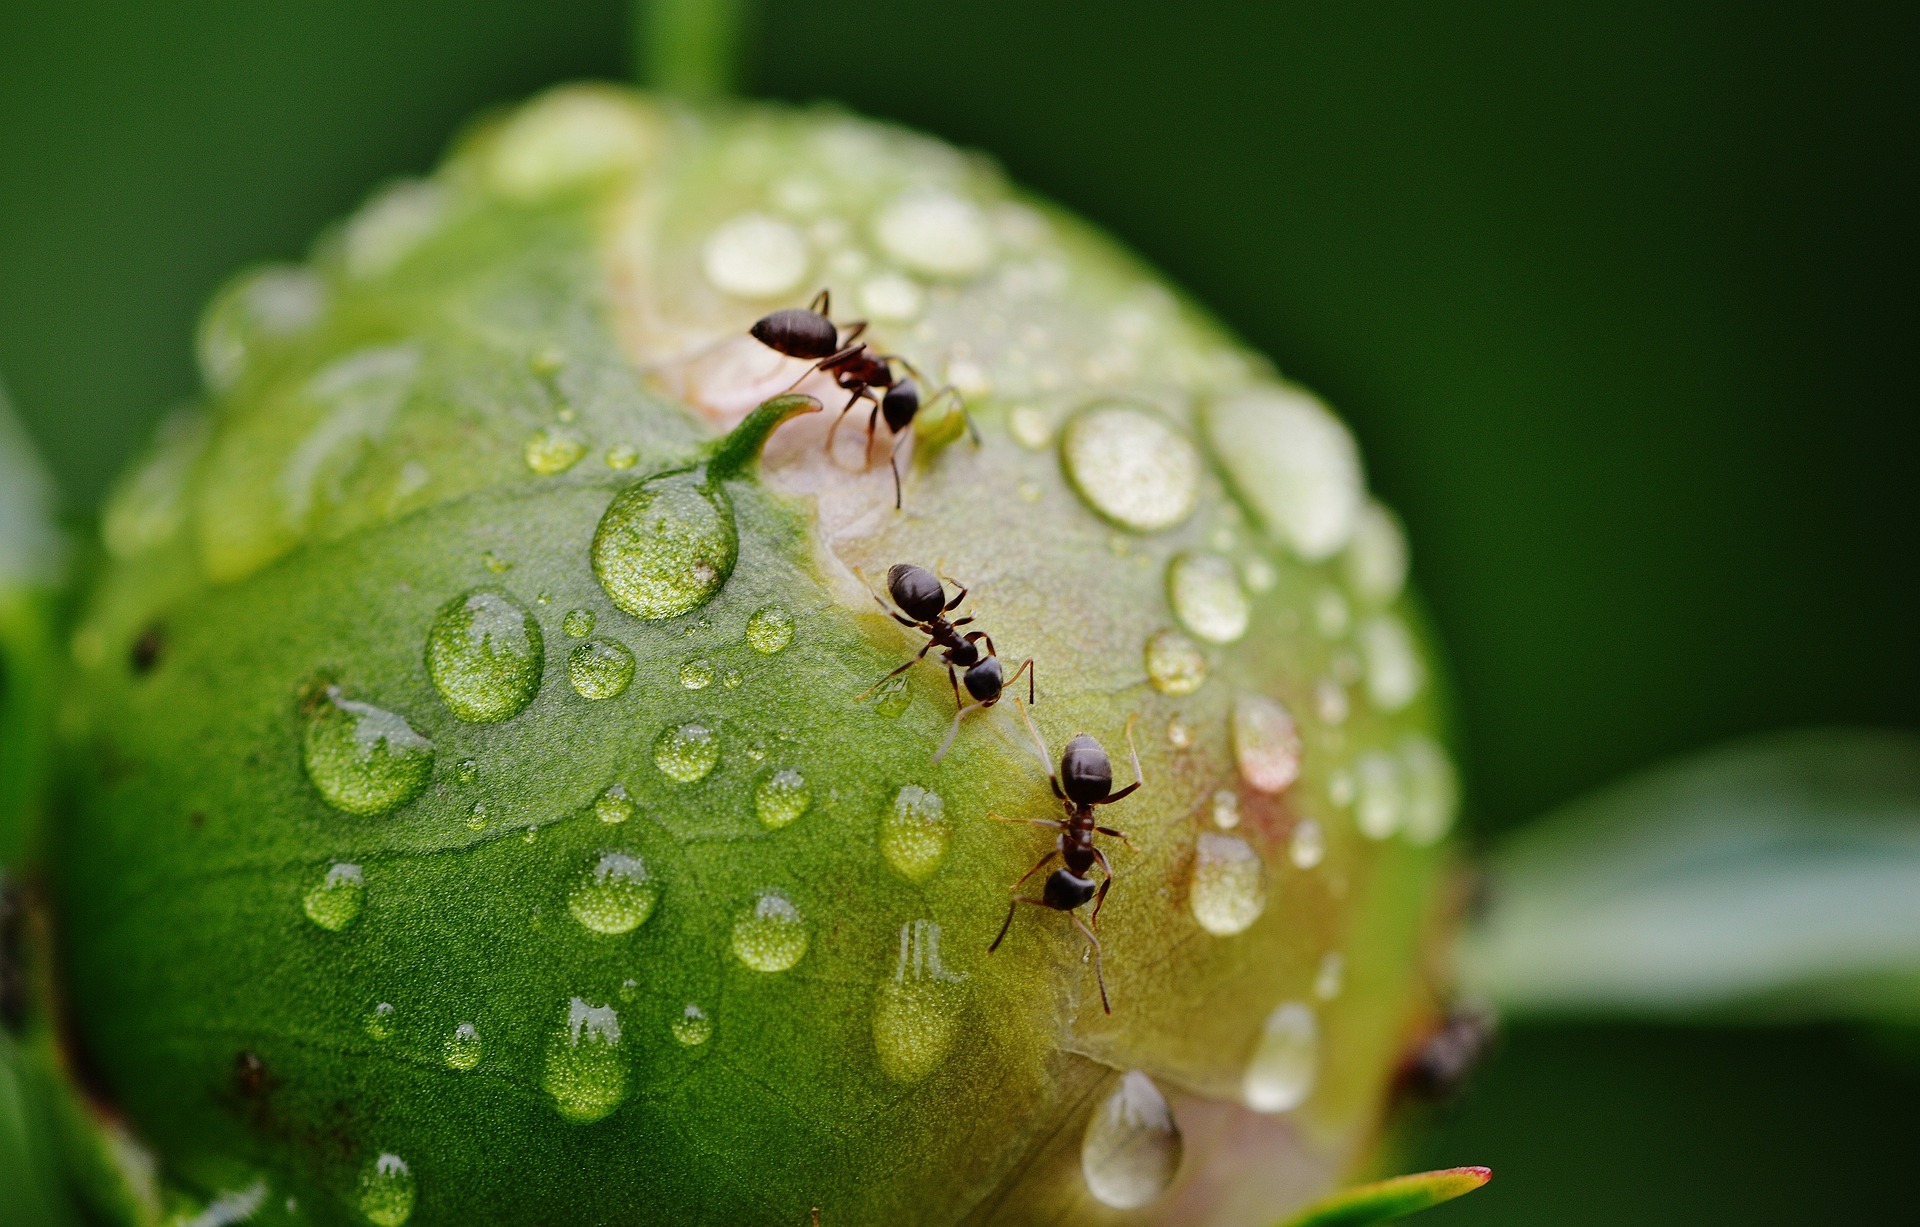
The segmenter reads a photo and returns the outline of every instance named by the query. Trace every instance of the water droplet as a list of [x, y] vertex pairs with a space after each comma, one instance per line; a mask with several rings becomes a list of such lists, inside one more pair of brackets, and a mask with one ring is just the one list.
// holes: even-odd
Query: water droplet
[[733, 923], [731, 944], [734, 954], [748, 967], [767, 973], [783, 972], [798, 963], [808, 948], [809, 936], [805, 923], [797, 907], [779, 892], [768, 891], [759, 896], [752, 909], [739, 914]]
[[515, 200], [530, 201], [647, 166], [664, 143], [664, 121], [650, 108], [606, 86], [581, 85], [552, 90], [513, 112], [497, 130], [484, 155], [488, 182], [496, 190]]
[[610, 699], [623, 693], [632, 681], [636, 668], [636, 662], [630, 650], [616, 640], [588, 640], [573, 648], [568, 654], [567, 665], [569, 681], [578, 695], [591, 701]]
[[1203, 833], [1196, 839], [1195, 858], [1189, 889], [1190, 909], [1204, 930], [1217, 936], [1230, 936], [1247, 930], [1263, 913], [1267, 899], [1265, 866], [1257, 852], [1238, 836]]
[[919, 315], [924, 306], [925, 294], [915, 281], [895, 273], [882, 273], [867, 280], [860, 288], [861, 307], [870, 318], [890, 322], [910, 322]]
[[624, 1101], [627, 1091], [627, 1069], [620, 1053], [621, 1025], [612, 1006], [594, 1006], [578, 996], [571, 998], [565, 1020], [549, 1041], [542, 1084], [563, 1118], [581, 1124], [603, 1119]]
[[1364, 601], [1378, 605], [1390, 603], [1399, 596], [1405, 585], [1409, 563], [1408, 548], [1403, 530], [1393, 513], [1378, 503], [1370, 502], [1359, 513], [1344, 559], [1347, 580], [1353, 591]]
[[1404, 795], [1400, 764], [1391, 756], [1381, 751], [1372, 751], [1360, 756], [1354, 763], [1356, 782], [1356, 824], [1366, 837], [1377, 840], [1388, 838], [1399, 829], [1404, 817]]
[[476, 1026], [470, 1022], [463, 1022], [457, 1026], [444, 1043], [443, 1054], [446, 1065], [456, 1071], [469, 1071], [476, 1067], [482, 1059], [484, 1047]]
[[392, 1037], [395, 1027], [395, 1008], [390, 1002], [378, 1002], [368, 1013], [363, 1024], [366, 1034], [377, 1042], [384, 1042]]
[[358, 1182], [357, 1201], [361, 1213], [376, 1227], [402, 1227], [412, 1215], [416, 1194], [415, 1180], [407, 1163], [395, 1153], [381, 1153], [363, 1172]]
[[1350, 714], [1350, 702], [1346, 689], [1336, 679], [1326, 678], [1316, 683], [1314, 690], [1314, 705], [1316, 714], [1323, 723], [1330, 725], [1341, 725]]
[[712, 1020], [699, 1005], [689, 1003], [672, 1023], [670, 1029], [675, 1040], [685, 1047], [696, 1047], [704, 1044], [710, 1040], [713, 1030]]
[[792, 768], [782, 768], [767, 775], [757, 786], [755, 794], [755, 807], [760, 822], [769, 829], [778, 829], [794, 822], [804, 814], [810, 805], [811, 795], [810, 789], [802, 773]]
[[605, 463], [610, 470], [622, 471], [632, 468], [637, 462], [640, 456], [636, 448], [624, 445], [616, 445], [608, 449], [605, 455]]
[[1243, 1077], [1242, 1092], [1247, 1106], [1261, 1113], [1280, 1113], [1298, 1107], [1309, 1095], [1315, 1081], [1319, 1056], [1319, 1030], [1316, 1018], [1309, 1006], [1299, 1002], [1284, 1002], [1266, 1018], [1256, 1049]]
[[550, 380], [565, 368], [568, 358], [566, 351], [560, 345], [549, 343], [538, 347], [528, 358], [528, 370], [537, 377], [543, 380]]
[[1295, 824], [1289, 837], [1288, 853], [1291, 863], [1298, 869], [1309, 870], [1321, 863], [1325, 856], [1326, 844], [1324, 831], [1318, 822], [1310, 818], [1303, 818]]
[[915, 784], [901, 787], [882, 825], [880, 840], [882, 854], [894, 869], [912, 881], [922, 881], [932, 874], [946, 854], [951, 833], [944, 811], [944, 801], [939, 794]]
[[1337, 590], [1326, 588], [1318, 592], [1314, 598], [1313, 615], [1316, 628], [1324, 639], [1338, 639], [1347, 633], [1351, 625], [1351, 610], [1346, 600]]
[[1172, 1184], [1183, 1154], [1183, 1140], [1166, 1099], [1145, 1072], [1128, 1071], [1088, 1119], [1082, 1144], [1081, 1168], [1089, 1193], [1102, 1204], [1117, 1209], [1135, 1209], [1151, 1203]]
[[912, 696], [906, 676], [902, 674], [887, 679], [879, 684], [874, 691], [873, 704], [876, 713], [888, 719], [896, 719], [910, 707]]
[[1390, 614], [1382, 614], [1369, 619], [1360, 628], [1359, 640], [1365, 661], [1367, 691], [1372, 703], [1382, 711], [1396, 711], [1406, 706], [1418, 694], [1425, 680], [1424, 670], [1411, 636], [1402, 622]]
[[705, 604], [719, 591], [734, 567], [739, 546], [731, 504], [719, 486], [705, 487], [694, 471], [661, 474], [630, 486], [614, 498], [598, 524], [591, 548], [592, 567], [607, 596], [621, 609], [642, 619], [657, 620], [679, 616]]
[[597, 933], [613, 936], [630, 932], [648, 919], [658, 898], [659, 889], [640, 857], [623, 852], [608, 851], [600, 854], [576, 879], [568, 894], [568, 908], [583, 927]]
[[510, 571], [514, 563], [489, 550], [482, 553], [481, 560], [486, 569], [497, 574]]
[[746, 626], [746, 640], [755, 651], [769, 655], [780, 653], [791, 642], [794, 632], [795, 622], [792, 614], [779, 605], [767, 605], [756, 611], [750, 618]]
[[484, 801], [475, 801], [470, 808], [469, 815], [465, 825], [471, 830], [478, 831], [484, 830], [488, 824], [488, 810]]
[[479, 766], [476, 760], [469, 758], [458, 761], [455, 766], [453, 774], [455, 782], [462, 785], [471, 785], [479, 776]]
[[563, 620], [563, 631], [569, 638], [584, 638], [590, 635], [595, 628], [597, 617], [593, 610], [586, 609], [572, 609], [565, 614]]
[[1169, 719], [1166, 732], [1169, 745], [1176, 750], [1187, 750], [1193, 746], [1195, 738], [1192, 726], [1181, 716], [1177, 714]]
[[1225, 830], [1237, 827], [1242, 819], [1239, 797], [1233, 790], [1222, 789], [1214, 792], [1211, 801], [1211, 819], [1216, 827]]
[[1344, 985], [1345, 967], [1344, 957], [1338, 951], [1330, 951], [1323, 956], [1316, 973], [1313, 992], [1321, 1001], [1330, 1001], [1340, 994]]
[[1340, 768], [1330, 774], [1327, 785], [1327, 797], [1334, 805], [1343, 808], [1351, 805], [1355, 799], [1356, 787], [1352, 772], [1345, 768]]
[[943, 190], [914, 189], [890, 202], [873, 220], [874, 237], [883, 252], [915, 271], [941, 277], [964, 278], [983, 272], [993, 257], [992, 241], [986, 219], [975, 205]]
[[415, 732], [400, 715], [344, 697], [339, 687], [329, 687], [309, 704], [303, 741], [303, 762], [310, 780], [330, 806], [358, 817], [389, 814], [415, 799], [431, 781], [434, 758], [433, 744]]
[[1214, 451], [1240, 494], [1271, 530], [1285, 539], [1301, 557], [1312, 562], [1329, 557], [1346, 545], [1358, 513], [1364, 488], [1358, 451], [1349, 432], [1321, 403], [1298, 389], [1270, 387], [1244, 393], [1213, 405], [1206, 416]]
[[606, 787], [596, 798], [593, 805], [594, 813], [601, 822], [612, 825], [624, 823], [632, 817], [635, 811], [635, 805], [623, 784], [616, 782]]
[[1168, 569], [1168, 595], [1175, 615], [1190, 632], [1209, 642], [1224, 644], [1235, 642], [1246, 633], [1251, 615], [1251, 605], [1230, 562], [1217, 554], [1190, 552], [1175, 556]]
[[665, 775], [680, 784], [691, 784], [703, 779], [717, 763], [720, 749], [718, 738], [710, 728], [695, 720], [664, 729], [656, 737], [653, 748], [655, 766]]
[[441, 608], [430, 630], [426, 647], [426, 668], [444, 702], [461, 720], [477, 723], [499, 722], [517, 715], [530, 704], [538, 691], [545, 660], [543, 636], [538, 621], [520, 604], [498, 590], [480, 589], [456, 598]]
[[1244, 560], [1241, 566], [1242, 575], [1247, 588], [1256, 593], [1270, 592], [1277, 584], [1279, 577], [1276, 568], [1267, 559], [1256, 556]]
[[1192, 513], [1198, 494], [1201, 463], [1195, 446], [1176, 428], [1149, 410], [1118, 404], [1100, 404], [1081, 411], [1070, 420], [1062, 437], [1061, 455], [1067, 476], [1078, 493], [1095, 511], [1113, 523], [1141, 532], [1161, 531], [1178, 525]]
[[808, 259], [805, 239], [793, 225], [764, 215], [750, 213], [728, 220], [711, 233], [702, 248], [701, 265], [708, 282], [723, 293], [740, 298], [763, 299], [777, 297], [797, 287], [807, 273]]
[[358, 210], [345, 225], [341, 246], [348, 275], [364, 281], [390, 271], [439, 228], [447, 210], [450, 193], [444, 185], [430, 180], [402, 180], [379, 191]]
[[320, 928], [336, 932], [344, 930], [358, 917], [362, 909], [365, 892], [364, 878], [360, 865], [348, 863], [334, 863], [320, 881], [308, 890], [304, 897], [303, 908], [308, 918]]
[[1296, 723], [1286, 708], [1276, 700], [1262, 695], [1244, 693], [1236, 697], [1233, 710], [1232, 729], [1236, 759], [1243, 779], [1255, 790], [1270, 794], [1281, 792], [1295, 782], [1300, 774], [1302, 744]]
[[743, 675], [737, 670], [729, 669], [724, 672], [721, 679], [724, 687], [728, 689], [738, 688], [743, 682]]
[[557, 475], [570, 469], [586, 455], [588, 446], [586, 442], [571, 432], [542, 428], [529, 437], [524, 447], [524, 458], [527, 468], [538, 475]]
[[1414, 844], [1423, 846], [1438, 842], [1451, 827], [1458, 807], [1458, 781], [1452, 762], [1443, 749], [1426, 737], [1414, 734], [1401, 743], [1400, 756], [1405, 770], [1406, 792], [1405, 835]]
[[957, 1033], [964, 977], [943, 967], [940, 952], [941, 929], [934, 921], [921, 919], [901, 926], [899, 953], [893, 978], [882, 983], [877, 994], [872, 1024], [876, 1052], [883, 1072], [895, 1082], [916, 1083], [936, 1068], [949, 1052]]
[[697, 658], [682, 665], [678, 675], [681, 686], [689, 690], [699, 690], [711, 685], [715, 679], [716, 671], [712, 661]]
[[1145, 664], [1151, 684], [1160, 692], [1171, 695], [1186, 695], [1197, 691], [1205, 682], [1208, 672], [1207, 662], [1201, 648], [1192, 639], [1176, 630], [1162, 629], [1151, 635], [1145, 644]]
[[224, 392], [237, 383], [246, 370], [256, 350], [298, 335], [317, 323], [327, 307], [327, 287], [320, 277], [305, 267], [284, 264], [259, 268], [239, 275], [218, 293], [199, 321], [196, 351], [202, 378], [212, 391]]

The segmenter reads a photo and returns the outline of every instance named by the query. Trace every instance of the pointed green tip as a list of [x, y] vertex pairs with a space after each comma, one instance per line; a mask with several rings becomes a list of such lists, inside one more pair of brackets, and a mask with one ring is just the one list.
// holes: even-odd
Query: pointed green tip
[[1475, 1166], [1464, 1166], [1396, 1177], [1344, 1190], [1318, 1202], [1287, 1223], [1284, 1227], [1359, 1227], [1390, 1222], [1467, 1194], [1487, 1184], [1493, 1176], [1490, 1168]]
[[806, 413], [820, 412], [823, 407], [820, 401], [810, 395], [791, 393], [769, 399], [757, 407], [719, 442], [707, 464], [708, 482], [733, 479], [741, 475], [757, 459], [773, 431], [790, 418]]

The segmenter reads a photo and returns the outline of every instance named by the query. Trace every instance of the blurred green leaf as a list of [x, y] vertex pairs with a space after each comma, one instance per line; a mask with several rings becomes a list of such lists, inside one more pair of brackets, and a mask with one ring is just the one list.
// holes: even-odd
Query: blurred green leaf
[[47, 1136], [20, 1068], [20, 1050], [12, 1035], [0, 1028], [0, 1222], [9, 1227], [55, 1227], [72, 1222], [71, 1215], [60, 1190], [57, 1165], [46, 1144]]
[[1474, 985], [1513, 1012], [1617, 1012], [1645, 1016], [1704, 1014], [1782, 1021], [1836, 1018], [1920, 1022], [1920, 737], [1890, 732], [1820, 731], [1778, 735], [1721, 748], [1629, 780], [1568, 807], [1504, 842], [1493, 859], [1493, 907], [1464, 943], [1462, 966]]
[[1344, 1190], [1316, 1203], [1288, 1222], [1286, 1227], [1358, 1227], [1394, 1221], [1477, 1190], [1492, 1179], [1492, 1171], [1484, 1167], [1457, 1167], [1391, 1178]]
[[0, 386], [0, 867], [14, 864], [24, 852], [29, 821], [45, 777], [47, 713], [51, 697], [50, 603], [62, 568], [62, 543], [52, 521], [54, 486]]

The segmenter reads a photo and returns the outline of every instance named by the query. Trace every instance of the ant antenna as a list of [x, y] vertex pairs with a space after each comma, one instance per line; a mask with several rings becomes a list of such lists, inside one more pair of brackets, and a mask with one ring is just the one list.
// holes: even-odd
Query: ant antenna
[[962, 708], [956, 713], [949, 732], [931, 761], [936, 764], [940, 762], [948, 752], [955, 740], [965, 716], [986, 706], [983, 702], [975, 702]]
[[1042, 736], [1037, 729], [1026, 708], [1015, 696], [1013, 700], [1020, 712], [1023, 720], [1032, 737], [1039, 754], [1043, 769], [1049, 774], [1050, 778], [1054, 776], [1054, 768], [1050, 752]]
[[1125, 736], [1129, 749], [1132, 766], [1136, 777], [1136, 784], [1143, 784], [1144, 780], [1139, 758], [1133, 735], [1133, 727], [1137, 717], [1137, 713], [1129, 715], [1125, 728]]

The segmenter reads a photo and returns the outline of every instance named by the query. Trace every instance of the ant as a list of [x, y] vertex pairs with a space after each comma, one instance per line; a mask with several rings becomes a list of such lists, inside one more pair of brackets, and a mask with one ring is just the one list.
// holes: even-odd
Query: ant
[[[1122, 800], [1143, 786], [1143, 778], [1129, 718], [1125, 731], [1136, 781], [1116, 792], [1112, 790], [1113, 774], [1109, 757], [1099, 742], [1087, 733], [1076, 733], [1065, 746], [1057, 773], [1052, 769], [1050, 751], [1023, 706], [1020, 712], [1048, 769], [1051, 787], [1065, 807], [1066, 819], [1009, 819], [990, 814], [997, 821], [1020, 822], [1058, 831], [1055, 846], [1013, 885], [1012, 892], [1058, 857], [1064, 864], [1046, 876], [1041, 898], [1012, 897], [1004, 924], [988, 950], [993, 954], [1005, 938], [1018, 907], [1023, 904], [1064, 912], [1090, 944], [1104, 1011], [1112, 1013], [1104, 980], [1100, 942], [1096, 935], [1098, 916], [1115, 876], [1109, 861], [1093, 841], [1096, 834], [1118, 839], [1130, 849], [1136, 850], [1123, 832], [1095, 824], [1095, 808]], [[1090, 900], [1094, 906], [1088, 923], [1071, 914]], [[1096, 863], [1105, 875], [1096, 888], [1090, 872]]]
[[[826, 446], [830, 453], [835, 435], [854, 405], [863, 399], [873, 406], [868, 423], [867, 461], [869, 465], [878, 422], [883, 417], [894, 440], [889, 459], [895, 485], [896, 510], [902, 506], [900, 474], [896, 456], [905, 433], [923, 407], [915, 368], [905, 358], [876, 351], [859, 339], [868, 328], [865, 320], [850, 323], [844, 331], [830, 319], [830, 291], [823, 288], [805, 308], [783, 308], [760, 318], [748, 331], [756, 340], [786, 356], [813, 361], [814, 365], [801, 378], [815, 371], [826, 371], [840, 388], [850, 391], [849, 398], [828, 432]], [[924, 404], [930, 406], [949, 394], [958, 399], [958, 392], [945, 386]], [[964, 419], [976, 446], [980, 437], [969, 416]], [[909, 373], [896, 378], [892, 368], [896, 362]]]
[[[954, 581], [958, 593], [948, 600], [942, 580], [929, 570], [910, 563], [898, 563], [888, 569], [887, 588], [897, 610], [888, 607], [876, 593], [873, 598], [896, 621], [929, 637], [919, 652], [856, 698], [856, 702], [864, 699], [886, 682], [910, 668], [939, 646], [958, 708], [951, 730], [935, 756], [936, 763], [947, 753], [966, 714], [996, 705], [1007, 683], [1026, 673], [1029, 678], [1029, 702], [1035, 702], [1035, 667], [1030, 656], [1007, 678], [990, 635], [983, 631], [961, 632], [958, 628], [974, 621], [972, 614], [951, 621], [946, 617], [966, 599], [968, 589]], [[959, 696], [963, 684], [973, 703], [968, 703]], [[984, 656], [979, 646], [984, 641]]]

